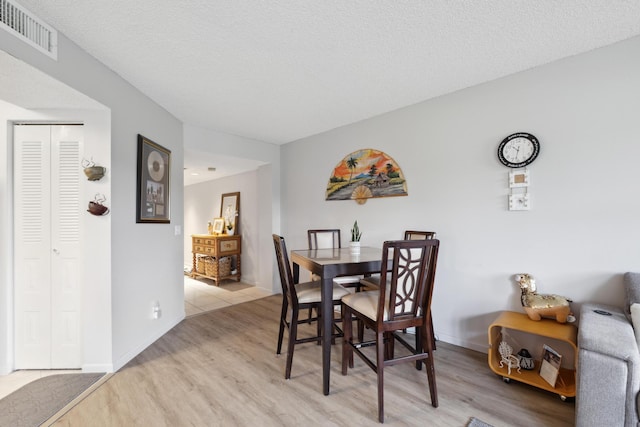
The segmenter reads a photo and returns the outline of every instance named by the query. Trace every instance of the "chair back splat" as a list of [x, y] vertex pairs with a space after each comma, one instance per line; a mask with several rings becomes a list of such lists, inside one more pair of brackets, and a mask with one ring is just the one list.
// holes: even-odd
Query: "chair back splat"
[[[404, 240], [420, 240], [435, 239], [436, 233], [432, 231], [424, 231], [406, 230], [404, 233]], [[363, 288], [368, 289], [378, 289], [380, 284], [380, 275], [376, 275], [371, 277], [366, 277], [361, 280], [361, 284]], [[435, 332], [432, 338], [432, 343], [434, 351], [436, 348]], [[429, 322], [432, 330], [433, 328], [433, 322], [430, 314]], [[417, 365], [419, 369], [420, 363], [418, 360]]]
[[317, 249], [341, 248], [341, 233], [339, 229], [312, 229], [308, 231], [308, 246], [310, 250]]
[[391, 268], [383, 264], [381, 274], [377, 320], [380, 322], [414, 318], [417, 319], [421, 316], [425, 299], [426, 281], [428, 255], [425, 247], [412, 247], [408, 244], [404, 245], [391, 246], [385, 243], [382, 254], [383, 259], [392, 259], [393, 264]]
[[[421, 363], [425, 363], [428, 379], [432, 406], [438, 406], [433, 357], [433, 328], [431, 320], [431, 305], [440, 240], [429, 238], [418, 240], [388, 241], [384, 243], [382, 253], [382, 266], [379, 289], [375, 291], [362, 292], [345, 296], [342, 300], [342, 310], [344, 333], [342, 363], [342, 372], [345, 376], [349, 367], [353, 367], [353, 354], [355, 353], [378, 374], [378, 417], [380, 422], [384, 422], [384, 367], [405, 362], [416, 362], [416, 368], [421, 370]], [[352, 321], [354, 317], [375, 333], [374, 340], [354, 342]], [[407, 328], [415, 328], [416, 347], [411, 346], [400, 333]], [[361, 349], [373, 345], [377, 348], [375, 361], [369, 358]], [[395, 340], [404, 346], [410, 353], [404, 352], [396, 356], [394, 345]]]

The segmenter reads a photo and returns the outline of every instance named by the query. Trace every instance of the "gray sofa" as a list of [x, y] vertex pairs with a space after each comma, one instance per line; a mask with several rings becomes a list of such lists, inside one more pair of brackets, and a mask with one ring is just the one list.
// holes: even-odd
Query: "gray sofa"
[[[635, 302], [640, 303], [640, 273], [625, 273], [624, 278], [626, 297], [625, 307], [621, 307], [599, 304], [584, 304], [581, 309], [578, 333], [578, 355], [576, 405], [576, 427], [599, 426], [639, 426], [638, 403], [638, 394], [640, 390], [640, 356], [629, 309], [630, 305]], [[600, 310], [611, 314], [600, 314], [594, 310]]]

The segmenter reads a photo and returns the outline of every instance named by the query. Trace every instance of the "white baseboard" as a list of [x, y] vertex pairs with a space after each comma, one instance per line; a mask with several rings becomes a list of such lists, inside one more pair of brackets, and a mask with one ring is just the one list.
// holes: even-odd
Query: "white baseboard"
[[0, 365], [0, 376], [10, 374], [14, 370], [12, 366], [6, 365]]
[[83, 373], [110, 373], [114, 372], [113, 364], [85, 364], [81, 366], [81, 368]]
[[446, 335], [447, 334], [438, 334], [438, 339], [444, 342], [466, 348], [483, 353], [488, 354], [488, 343], [484, 345], [480, 345], [476, 343], [466, 340], [460, 340], [459, 338]]

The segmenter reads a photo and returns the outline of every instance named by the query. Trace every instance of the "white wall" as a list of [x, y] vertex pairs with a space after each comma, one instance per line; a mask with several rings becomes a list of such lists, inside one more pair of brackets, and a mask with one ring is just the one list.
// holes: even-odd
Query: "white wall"
[[184, 264], [190, 267], [192, 263], [192, 234], [207, 234], [207, 222], [216, 217], [220, 217], [221, 197], [224, 193], [240, 192], [240, 231], [242, 235], [241, 276], [241, 281], [248, 284], [257, 285], [258, 262], [259, 258], [257, 241], [258, 233], [257, 171], [252, 171], [184, 187]]
[[[363, 232], [362, 244], [380, 247], [383, 240], [401, 238], [404, 229], [436, 230], [441, 246], [433, 305], [436, 334], [445, 341], [486, 352], [487, 328], [500, 310], [521, 311], [518, 290], [511, 276], [525, 271], [537, 277], [538, 291], [571, 296], [575, 312], [585, 300], [621, 304], [623, 297], [621, 274], [628, 270], [640, 271], [640, 198], [637, 193], [640, 183], [640, 119], [640, 37], [501, 79], [285, 145], [282, 150], [283, 231], [290, 247], [306, 247], [306, 229], [339, 226], [345, 236], [356, 218]], [[325, 188], [333, 168], [346, 154], [361, 148], [375, 148], [390, 154], [400, 165], [408, 182], [408, 197], [372, 199], [362, 206], [352, 201], [324, 201]], [[518, 130], [533, 133], [541, 142], [541, 154], [530, 167], [533, 210], [522, 212], [507, 211], [508, 169], [500, 164], [496, 154], [499, 141]]]
[[[110, 289], [100, 289], [99, 295], [111, 294], [111, 354], [107, 357], [115, 370], [119, 368], [184, 318], [182, 260], [183, 236], [175, 233], [175, 226], [183, 225], [183, 131], [181, 122], [82, 50], [60, 33], [58, 40], [58, 60], [54, 61], [4, 32], [0, 32], [0, 48], [101, 103], [111, 110], [111, 141], [109, 178], [111, 183], [110, 213], [111, 231], [111, 246]], [[171, 206], [171, 224], [135, 224], [137, 134], [141, 134], [172, 151], [170, 174]], [[152, 319], [152, 303], [159, 301], [163, 316], [157, 320]], [[3, 223], [3, 236], [7, 231], [7, 224]], [[96, 259], [96, 263], [109, 261]], [[109, 300], [102, 303], [108, 306]]]

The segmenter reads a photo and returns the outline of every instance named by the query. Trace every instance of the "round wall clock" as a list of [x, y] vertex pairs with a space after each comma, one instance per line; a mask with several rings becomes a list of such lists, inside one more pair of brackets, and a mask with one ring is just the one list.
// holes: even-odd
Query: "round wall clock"
[[526, 166], [533, 162], [537, 157], [540, 151], [540, 144], [536, 137], [531, 134], [523, 132], [519, 132], [510, 135], [501, 142], [498, 148], [498, 157], [501, 163], [508, 167], [514, 168], [518, 168]]

